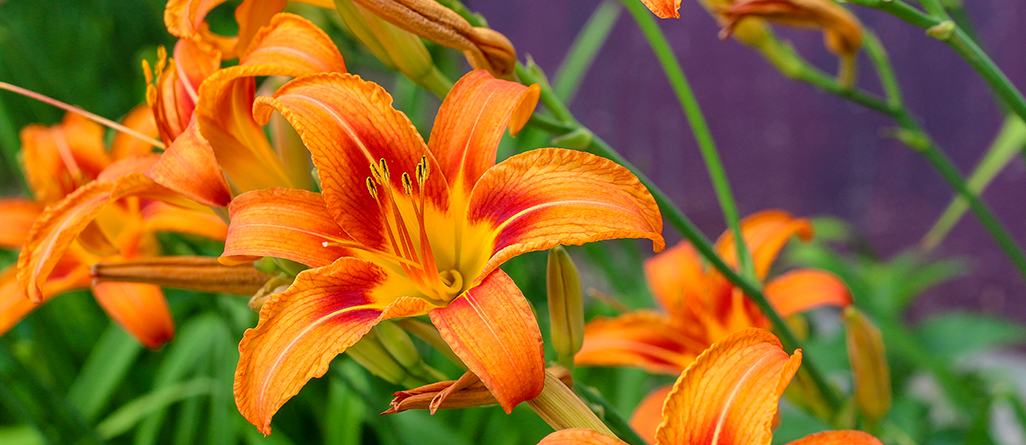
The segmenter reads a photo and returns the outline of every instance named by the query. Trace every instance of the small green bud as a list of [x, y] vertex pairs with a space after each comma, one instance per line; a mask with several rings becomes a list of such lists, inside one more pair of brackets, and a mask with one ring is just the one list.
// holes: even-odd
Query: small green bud
[[953, 34], [956, 28], [955, 22], [948, 20], [931, 27], [926, 30], [926, 34], [937, 39], [944, 41], [948, 40]]
[[583, 344], [584, 321], [583, 312], [583, 293], [578, 271], [572, 260], [563, 247], [557, 246], [549, 250], [547, 272], [547, 288], [550, 319], [551, 339], [553, 347], [559, 356], [560, 363], [568, 368], [572, 369], [573, 357]]
[[406, 369], [415, 368], [423, 364], [421, 357], [409, 335], [399, 326], [391, 322], [383, 321], [375, 327], [381, 345], [388, 351], [392, 358]]
[[403, 384], [409, 376], [406, 371], [391, 355], [380, 342], [373, 329], [357, 342], [344, 351], [359, 364], [373, 374], [393, 384]]

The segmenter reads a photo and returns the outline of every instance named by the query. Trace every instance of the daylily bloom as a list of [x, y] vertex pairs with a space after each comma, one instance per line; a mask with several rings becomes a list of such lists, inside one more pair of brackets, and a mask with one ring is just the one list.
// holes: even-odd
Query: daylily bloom
[[[801, 349], [790, 356], [783, 350], [778, 339], [767, 331], [753, 328], [735, 333], [721, 340], [704, 352], [679, 377], [661, 406], [661, 411], [650, 411], [646, 413], [661, 422], [654, 437], [654, 445], [769, 445], [772, 440], [772, 425], [779, 399], [800, 365]], [[792, 445], [883, 445], [880, 441], [868, 433], [849, 430], [816, 433], [789, 443]], [[542, 440], [538, 445], [612, 445], [626, 443], [614, 438], [588, 429], [568, 429], [554, 432]]]
[[[90, 267], [99, 262], [115, 262], [158, 255], [159, 248], [154, 232], [173, 231], [223, 239], [228, 228], [215, 215], [199, 213], [136, 197], [114, 198], [79, 226], [80, 240], [75, 242], [76, 234], [62, 240], [41, 235], [62, 220], [53, 217], [63, 209], [110, 189], [115, 177], [125, 166], [147, 159], [151, 146], [127, 135], [118, 134], [109, 153], [103, 147], [103, 128], [76, 114], [68, 114], [62, 123], [50, 128], [35, 125], [26, 127], [21, 133], [26, 178], [36, 199], [12, 198], [0, 200], [0, 218], [4, 223], [0, 246], [8, 248], [25, 248], [23, 252], [47, 251], [47, 260], [33, 264], [33, 272], [10, 267], [0, 274], [0, 334], [5, 333], [41, 303], [69, 290], [90, 288], [97, 301], [110, 316], [147, 347], [158, 347], [173, 336], [174, 328], [161, 288], [152, 285], [129, 283], [100, 283], [91, 286]], [[149, 108], [139, 107], [126, 117], [125, 125], [146, 134], [157, 134]], [[22, 291], [15, 279], [34, 274], [28, 293]], [[75, 213], [69, 221], [84, 215]]]
[[[744, 294], [712, 267], [706, 268], [692, 245], [684, 242], [646, 261], [644, 267], [649, 285], [655, 297], [666, 311], [640, 310], [609, 319], [597, 318], [586, 324], [584, 344], [574, 360], [579, 365], [636, 366], [655, 373], [678, 374], [693, 363], [696, 357], [710, 345], [735, 332], [750, 327], [769, 328], [770, 322]], [[850, 291], [840, 279], [824, 270], [800, 269], [787, 272], [768, 281], [763, 290], [766, 297], [781, 316], [785, 317], [824, 305], [846, 306], [851, 304]], [[782, 211], [764, 211], [742, 219], [741, 228], [746, 244], [752, 253], [754, 267], [758, 280], [765, 280], [772, 264], [779, 252], [794, 235], [808, 240], [813, 235], [811, 223], [806, 219], [797, 219]], [[728, 265], [736, 267], [736, 253], [732, 232], [726, 231], [717, 242], [715, 249]], [[633, 417], [636, 429], [654, 431], [655, 424], [640, 425], [653, 419], [636, 413]], [[647, 403], [659, 407], [669, 387], [654, 391]]]
[[[153, 108], [164, 140], [168, 147], [157, 163], [146, 173], [151, 179], [204, 205], [221, 208], [230, 202], [233, 189], [237, 192], [273, 187], [312, 188], [304, 147], [285, 144], [272, 145], [261, 126], [253, 120], [252, 112], [256, 76], [297, 76], [321, 72], [345, 72], [344, 60], [329, 36], [306, 19], [292, 14], [276, 13], [285, 4], [257, 7], [251, 2], [244, 2], [236, 11], [240, 29], [240, 36], [229, 39], [217, 37], [207, 32], [203, 19], [208, 11], [221, 2], [193, 2], [171, 1], [167, 7], [165, 17], [169, 31], [180, 38], [175, 48], [175, 60], [169, 63], [161, 59], [157, 62], [155, 84], [148, 87], [148, 101]], [[238, 65], [218, 70], [224, 51], [239, 58]], [[305, 153], [300, 157], [291, 152], [298, 149]]]
[[507, 125], [513, 135], [526, 123], [539, 97], [539, 88], [496, 79], [481, 69], [463, 76], [443, 102], [427, 145], [406, 116], [391, 107], [391, 97], [377, 85], [347, 74], [321, 74], [294, 79], [270, 97], [257, 97], [256, 116], [265, 121], [275, 109], [291, 121], [311, 152], [324, 191], [320, 194], [291, 189], [269, 189], [239, 195], [230, 206], [231, 225], [222, 261], [229, 264], [262, 256], [279, 257], [310, 265], [287, 291], [273, 296], [262, 306], [257, 327], [247, 331], [241, 343], [234, 395], [241, 413], [266, 434], [273, 414], [311, 378], [325, 374], [329, 362], [383, 319], [428, 315], [444, 340], [508, 413], [519, 402], [538, 396], [545, 379], [541, 335], [531, 307], [513, 282], [498, 266], [513, 256], [562, 244], [579, 244], [607, 238], [648, 238], [662, 251], [661, 217], [654, 199], [633, 175], [619, 165], [590, 154], [555, 148], [534, 150], [495, 164], [497, 145]]

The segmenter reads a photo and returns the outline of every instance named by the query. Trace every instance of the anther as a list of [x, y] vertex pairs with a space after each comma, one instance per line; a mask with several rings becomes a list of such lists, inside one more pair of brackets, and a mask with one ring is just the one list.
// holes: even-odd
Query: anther
[[381, 158], [379, 162], [381, 170], [382, 171], [384, 180], [387, 181], [390, 177], [390, 173], [385, 160], [384, 158]]
[[366, 184], [369, 192], [374, 199], [378, 199], [378, 196], [375, 183], [374, 182], [371, 177], [367, 177], [366, 180]]
[[407, 195], [412, 195], [412, 185], [409, 174], [407, 172], [403, 172], [401, 177], [403, 186]]

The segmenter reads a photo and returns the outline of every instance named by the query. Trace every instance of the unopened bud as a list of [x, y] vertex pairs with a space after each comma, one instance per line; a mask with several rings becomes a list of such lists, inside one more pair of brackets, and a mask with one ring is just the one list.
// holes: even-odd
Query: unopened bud
[[888, 412], [891, 402], [891, 385], [888, 365], [886, 359], [885, 350], [880, 331], [865, 315], [850, 305], [843, 314], [848, 352], [853, 374], [854, 397], [858, 409], [870, 420], [877, 421]]
[[[458, 381], [442, 381], [407, 390], [394, 393], [393, 399], [390, 403], [391, 407], [381, 414], [391, 414], [414, 409], [428, 410], [433, 414], [440, 409], [451, 409], [493, 405], [499, 404], [495, 398], [476, 375], [468, 371]], [[572, 376], [568, 370], [560, 366], [551, 367], [546, 370], [568, 387], [573, 385]]]
[[402, 328], [391, 322], [383, 321], [375, 327], [379, 340], [382, 345], [397, 362], [405, 368], [411, 368], [417, 366], [422, 363], [422, 359], [411, 338]]
[[558, 354], [560, 363], [571, 369], [574, 356], [583, 344], [584, 328], [583, 303], [583, 293], [578, 271], [572, 260], [563, 247], [557, 246], [549, 250], [547, 272], [547, 287], [550, 322], [551, 341], [553, 348]]
[[391, 355], [378, 340], [377, 336], [373, 330], [365, 335], [358, 341], [345, 350], [344, 352], [372, 374], [394, 384], [400, 384], [407, 379], [407, 372]]
[[269, 300], [271, 296], [284, 292], [293, 282], [294, 278], [284, 273], [280, 273], [266, 282], [263, 287], [254, 294], [248, 302], [248, 306], [254, 311], [259, 312], [264, 304]]
[[241, 295], [251, 295], [263, 287], [265, 283], [274, 277], [256, 269], [252, 263], [233, 266], [226, 266], [219, 263], [216, 258], [201, 256], [167, 256], [107, 263], [97, 263], [92, 268], [92, 277], [95, 283], [110, 282], [121, 282], [155, 284], [162, 287]]

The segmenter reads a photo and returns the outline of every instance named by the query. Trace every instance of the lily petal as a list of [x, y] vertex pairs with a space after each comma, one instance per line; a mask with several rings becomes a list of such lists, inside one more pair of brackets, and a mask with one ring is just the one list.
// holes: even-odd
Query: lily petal
[[110, 163], [103, 144], [103, 127], [73, 113], [67, 113], [61, 123], [52, 127], [46, 127], [39, 125], [30, 125], [23, 128], [20, 133], [26, 181], [32, 190], [37, 202], [47, 204], [60, 200], [83, 184], [94, 179], [105, 166]]
[[708, 291], [703, 287], [706, 282], [702, 263], [695, 249], [690, 243], [682, 242], [655, 256], [645, 260], [644, 265], [645, 277], [654, 297], [672, 314], [680, 316], [686, 313], [686, 307], [701, 304], [697, 302]]
[[199, 90], [199, 100], [195, 112], [201, 133], [211, 146], [218, 163], [237, 186], [244, 191], [283, 186], [294, 187], [260, 125], [253, 118], [253, 100], [255, 92], [255, 77], [272, 75], [297, 76], [320, 72], [345, 72], [345, 66], [341, 55], [329, 37], [309, 21], [297, 15], [281, 13], [274, 16], [269, 25], [256, 33], [245, 58], [240, 61], [240, 65], [217, 71], [204, 81]]
[[641, 0], [657, 17], [665, 19], [670, 18], [679, 18], [679, 12], [681, 1], [679, 0]]
[[[543, 148], [511, 157], [486, 172], [475, 186], [469, 201], [467, 218], [471, 226], [486, 231], [491, 240], [480, 240], [481, 244], [493, 243], [491, 251], [474, 246], [474, 252], [463, 252], [470, 263], [484, 264], [482, 277], [510, 258], [525, 252], [548, 249], [556, 245], [578, 245], [598, 240], [618, 238], [650, 238], [656, 252], [662, 251], [666, 243], [661, 235], [662, 219], [654, 198], [633, 174], [614, 162], [588, 153], [556, 148]], [[480, 254], [491, 255], [488, 259], [471, 257]]]
[[205, 21], [206, 14], [226, 0], [170, 0], [165, 9], [164, 19], [166, 27], [169, 33], [181, 39], [197, 40], [216, 48], [224, 54], [226, 58], [234, 58], [234, 54], [237, 38], [221, 36], [210, 32], [209, 27]]
[[150, 201], [141, 210], [145, 230], [149, 232], [163, 231], [196, 235], [215, 240], [224, 241], [229, 227], [217, 216], [210, 212], [200, 212], [170, 205], [160, 201]]
[[655, 443], [656, 431], [663, 420], [662, 415], [662, 408], [674, 385], [667, 385], [654, 390], [650, 393], [641, 401], [632, 414], [629, 420], [630, 426], [648, 443]]
[[223, 207], [228, 205], [231, 200], [231, 194], [228, 183], [222, 172], [212, 149], [200, 133], [196, 118], [194, 117], [186, 128], [162, 154], [158, 162], [147, 171], [146, 175], [156, 182], [202, 204], [213, 207]]
[[158, 286], [134, 283], [116, 283], [97, 283], [92, 289], [94, 297], [107, 314], [142, 344], [150, 349], [156, 349], [173, 338], [175, 331], [174, 324], [162, 290]]
[[789, 445], [882, 445], [881, 441], [870, 434], [861, 431], [849, 430], [841, 430], [839, 431], [828, 431], [810, 435], [798, 440], [790, 442]]
[[[332, 73], [306, 76], [293, 80], [279, 89], [272, 98], [258, 97], [253, 111], [259, 122], [267, 122], [273, 110], [277, 110], [296, 128], [310, 152], [320, 178], [325, 202], [330, 213], [344, 230], [356, 241], [371, 248], [381, 248], [388, 242], [379, 203], [367, 190], [366, 180], [371, 174], [370, 165], [385, 160], [391, 173], [390, 181], [394, 190], [403, 191], [401, 172], [414, 173], [423, 155], [427, 157], [430, 171], [440, 171], [419, 133], [406, 116], [391, 107], [392, 98], [379, 86], [353, 75]], [[443, 175], [429, 174], [425, 185], [428, 202], [443, 210], [449, 207], [447, 187]]]
[[507, 413], [520, 402], [534, 398], [541, 392], [544, 382], [544, 357], [542, 347], [542, 338], [531, 306], [512, 280], [501, 269], [496, 269], [477, 286], [471, 288], [444, 307], [430, 311], [429, 316], [443, 338], [471, 371], [479, 377]]
[[464, 76], [456, 83], [443, 102], [435, 119], [428, 146], [439, 162], [443, 174], [451, 188], [460, 189], [467, 197], [482, 174], [495, 164], [496, 150], [507, 125], [514, 136], [529, 119], [539, 99], [540, 89], [537, 85], [527, 86], [494, 78], [487, 70], [477, 70]]
[[270, 421], [275, 412], [309, 380], [324, 375], [332, 359], [358, 340], [380, 321], [388, 318], [424, 315], [432, 306], [424, 299], [396, 296], [416, 294], [405, 278], [390, 275], [383, 269], [371, 263], [351, 258], [343, 258], [328, 266], [301, 272], [291, 287], [283, 293], [274, 295], [262, 306], [257, 327], [246, 331], [239, 345], [240, 359], [236, 374], [234, 389], [236, 402], [241, 413], [264, 434], [270, 434]]
[[677, 375], [690, 364], [707, 345], [701, 341], [687, 337], [667, 316], [648, 310], [641, 310], [610, 319], [600, 317], [592, 320], [585, 327], [585, 339], [582, 347], [575, 357], [575, 363], [582, 365], [607, 366], [636, 366], [653, 373]]
[[[813, 228], [811, 222], [804, 218], [795, 218], [789, 213], [778, 210], [768, 210], [751, 215], [741, 220], [741, 229], [746, 245], [751, 253], [756, 273], [760, 280], [765, 279], [770, 267], [782, 249], [792, 237], [797, 236], [804, 240], [810, 240], [813, 236]], [[726, 231], [717, 242], [715, 247], [717, 251], [727, 264], [737, 266], [737, 258], [732, 231]]]
[[240, 59], [244, 59], [249, 52], [250, 47], [254, 37], [264, 25], [268, 24], [275, 15], [283, 10], [287, 3], [287, 0], [245, 0], [235, 9], [235, 16], [239, 29], [236, 45], [236, 53]]
[[18, 260], [18, 281], [30, 299], [36, 303], [42, 300], [42, 286], [61, 258], [77, 237], [107, 204], [129, 195], [142, 195], [150, 192], [165, 193], [165, 189], [139, 173], [133, 173], [121, 177], [113, 182], [96, 180], [84, 185], [58, 203], [47, 208], [34, 223]]
[[0, 230], [0, 248], [11, 249], [18, 249], [23, 245], [34, 221], [43, 210], [42, 206], [31, 200], [24, 198], [8, 198], [0, 200], [0, 219], [4, 225], [4, 230]]
[[265, 256], [284, 258], [313, 267], [327, 266], [341, 256], [351, 256], [349, 250], [332, 244], [325, 246], [325, 242], [332, 243], [347, 242], [351, 239], [341, 230], [328, 213], [320, 194], [294, 189], [266, 189], [245, 193], [235, 198], [229, 209], [231, 221], [224, 251], [219, 260], [222, 264], [235, 265]]
[[769, 281], [764, 288], [764, 293], [771, 304], [781, 316], [785, 317], [806, 311], [819, 306], [828, 306], [846, 307], [852, 303], [851, 293], [843, 281], [835, 275], [826, 271], [811, 269], [801, 269], [785, 273]]
[[566, 429], [553, 432], [548, 435], [540, 441], [538, 445], [621, 445], [626, 443], [616, 438], [606, 435], [590, 429]]
[[657, 431], [656, 445], [662, 445], [739, 443], [757, 445], [769, 445], [772, 438], [771, 426], [780, 397], [802, 361], [799, 349], [790, 357], [783, 350], [778, 339], [766, 330], [749, 329], [733, 334], [709, 348], [679, 377], [663, 408], [664, 422]]

